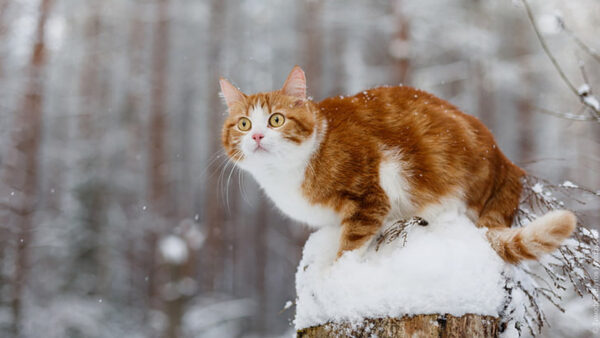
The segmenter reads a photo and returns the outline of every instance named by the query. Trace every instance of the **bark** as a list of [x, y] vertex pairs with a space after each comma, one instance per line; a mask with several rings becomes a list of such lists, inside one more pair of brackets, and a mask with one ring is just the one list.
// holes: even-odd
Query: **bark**
[[359, 327], [346, 323], [335, 324], [329, 323], [297, 331], [297, 337], [307, 338], [318, 337], [391, 337], [476, 337], [480, 338], [489, 337], [499, 337], [499, 318], [469, 314], [459, 317], [448, 315], [428, 314], [430, 315], [418, 315], [411, 317], [406, 316], [399, 319], [395, 318], [365, 319]]
[[41, 0], [36, 27], [34, 43], [27, 71], [27, 79], [24, 97], [19, 109], [15, 114], [14, 125], [11, 134], [9, 153], [4, 167], [3, 182], [5, 187], [11, 191], [10, 195], [15, 197], [10, 199], [3, 206], [3, 217], [0, 221], [7, 224], [13, 235], [13, 242], [16, 247], [14, 268], [12, 298], [11, 305], [13, 320], [11, 329], [14, 336], [21, 336], [20, 328], [23, 321], [22, 314], [24, 291], [29, 269], [29, 259], [33, 229], [33, 219], [38, 191], [38, 160], [42, 129], [43, 75], [46, 62], [45, 33], [45, 28], [51, 5], [51, 0]]

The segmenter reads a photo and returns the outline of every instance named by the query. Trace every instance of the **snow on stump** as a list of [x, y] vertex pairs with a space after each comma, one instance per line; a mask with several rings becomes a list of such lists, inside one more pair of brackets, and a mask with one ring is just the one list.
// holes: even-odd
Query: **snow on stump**
[[435, 221], [426, 226], [410, 225], [395, 234], [390, 241], [390, 231], [384, 240], [374, 241], [366, 250], [349, 252], [335, 262], [335, 257], [341, 229], [337, 227], [322, 228], [311, 235], [305, 246], [296, 276], [297, 295], [295, 324], [298, 337], [481, 337], [498, 337], [500, 317], [506, 303], [506, 279], [503, 274], [508, 267], [490, 246], [485, 236], [486, 229], [478, 229], [465, 215], [448, 213], [441, 216]]

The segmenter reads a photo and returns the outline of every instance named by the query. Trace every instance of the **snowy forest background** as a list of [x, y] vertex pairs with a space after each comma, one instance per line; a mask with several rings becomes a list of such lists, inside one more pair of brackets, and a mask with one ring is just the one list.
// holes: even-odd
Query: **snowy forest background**
[[[481, 119], [494, 133], [502, 149], [516, 163], [534, 174], [558, 183], [568, 180], [597, 191], [600, 187], [600, 122], [562, 119], [547, 112], [582, 114], [580, 100], [563, 82], [544, 53], [520, 1], [464, 0], [345, 0], [282, 1], [274, 0], [0, 0], [0, 337], [34, 337], [268, 337], [290, 333], [294, 308], [281, 312], [286, 302], [295, 300], [294, 274], [308, 230], [278, 214], [250, 177], [227, 165], [221, 151], [220, 134], [225, 107], [218, 95], [218, 76], [225, 76], [247, 93], [279, 88], [293, 65], [300, 64], [307, 73], [309, 93], [316, 101], [331, 95], [350, 94], [377, 85], [402, 83], [428, 90]], [[577, 87], [585, 82], [600, 91], [599, 59], [582, 48], [576, 39], [600, 50], [600, 1], [534, 0], [530, 4], [541, 31], [566, 74]], [[597, 207], [583, 206], [592, 224], [600, 224]]]

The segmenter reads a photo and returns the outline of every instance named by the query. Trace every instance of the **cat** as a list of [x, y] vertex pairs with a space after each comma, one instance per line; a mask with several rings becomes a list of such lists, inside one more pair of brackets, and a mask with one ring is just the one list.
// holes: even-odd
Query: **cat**
[[426, 92], [406, 86], [386, 86], [370, 89], [348, 97], [331, 97], [317, 103], [307, 98], [305, 73], [296, 65], [280, 90], [246, 95], [226, 80], [220, 79], [221, 93], [229, 111], [222, 130], [222, 142], [228, 156], [241, 168], [251, 174], [280, 210], [291, 218], [315, 228], [338, 224], [342, 229], [337, 258], [347, 251], [366, 247], [387, 221], [419, 216], [427, 221], [450, 209], [464, 213], [479, 227], [489, 228], [486, 235], [493, 249], [507, 262], [515, 264], [523, 260], [535, 259], [556, 249], [573, 232], [577, 219], [571, 211], [561, 210], [548, 213], [524, 227], [510, 228], [520, 199], [524, 171], [514, 164], [500, 151], [490, 131], [475, 117], [465, 114], [451, 104]]

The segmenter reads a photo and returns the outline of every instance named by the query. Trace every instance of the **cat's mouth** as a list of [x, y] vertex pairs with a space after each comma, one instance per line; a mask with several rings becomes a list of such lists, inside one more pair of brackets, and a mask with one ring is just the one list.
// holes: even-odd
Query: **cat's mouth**
[[259, 144], [254, 148], [253, 152], [255, 153], [260, 152], [268, 152], [268, 150]]

